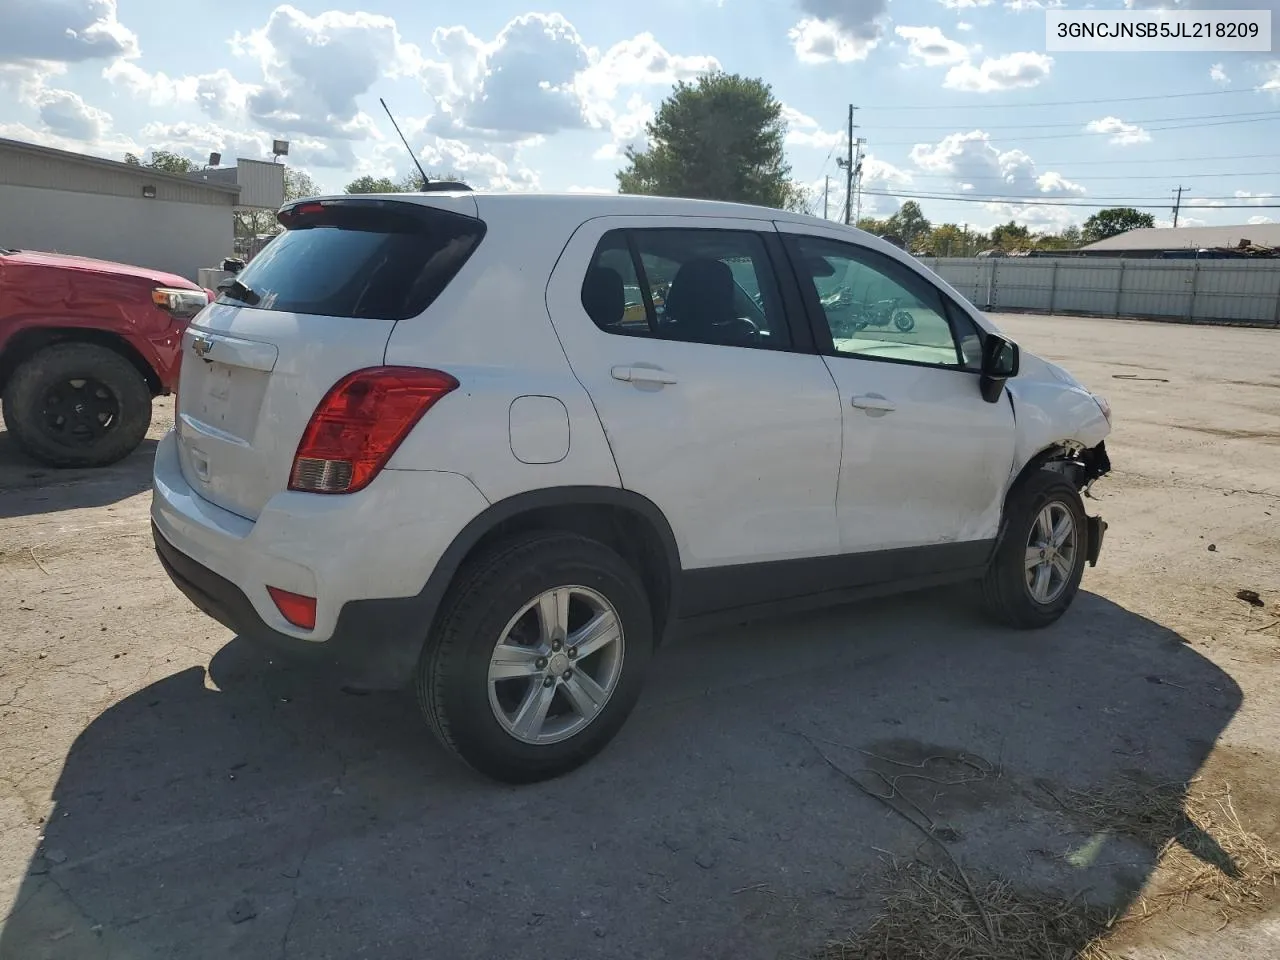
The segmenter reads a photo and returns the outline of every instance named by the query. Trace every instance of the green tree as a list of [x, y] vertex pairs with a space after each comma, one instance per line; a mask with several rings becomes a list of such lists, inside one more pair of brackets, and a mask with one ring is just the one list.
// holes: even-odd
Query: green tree
[[930, 221], [925, 218], [918, 203], [911, 199], [902, 204], [899, 210], [889, 217], [886, 223], [888, 233], [902, 239], [905, 249], [913, 251], [920, 242], [927, 240], [931, 227]]
[[787, 128], [782, 116], [782, 104], [774, 97], [771, 87], [761, 80], [716, 71], [698, 78], [695, 83], [680, 82], [661, 104], [654, 119], [646, 127], [649, 145], [643, 152], [629, 147], [626, 152], [627, 166], [617, 174], [620, 193], [671, 196], [750, 203], [779, 208], [804, 208], [804, 192], [792, 181], [783, 148]]
[[922, 238], [918, 243], [922, 250], [932, 256], [947, 257], [962, 257], [968, 255], [968, 248], [972, 238], [960, 226], [953, 223], [946, 223], [934, 226], [927, 236]]
[[1032, 239], [1030, 229], [1011, 220], [1009, 223], [993, 228], [990, 234], [992, 245], [1006, 251], [1031, 249]]
[[196, 162], [184, 156], [165, 150], [152, 150], [151, 159], [145, 162], [132, 153], [126, 153], [124, 162], [131, 165], [143, 166], [163, 172], [178, 175], [183, 175], [198, 171], [201, 167]]
[[364, 175], [348, 183], [344, 189], [345, 194], [352, 195], [405, 192], [400, 184], [385, 176], [376, 178], [368, 175]]
[[1080, 227], [1072, 225], [1055, 234], [1047, 233], [1036, 236], [1033, 241], [1033, 248], [1039, 250], [1065, 250], [1074, 249], [1081, 245], [1081, 231]]
[[857, 221], [857, 227], [876, 236], [880, 236], [889, 232], [889, 221], [886, 219], [877, 219], [869, 217], [863, 217]]
[[1082, 232], [1083, 240], [1088, 243], [1096, 242], [1135, 229], [1155, 227], [1153, 214], [1139, 211], [1130, 207], [1119, 207], [1100, 210], [1085, 221]]

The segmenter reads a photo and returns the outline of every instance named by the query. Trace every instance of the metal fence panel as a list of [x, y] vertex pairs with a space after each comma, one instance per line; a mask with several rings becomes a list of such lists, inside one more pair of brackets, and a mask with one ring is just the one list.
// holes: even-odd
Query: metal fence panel
[[1062, 258], [922, 258], [922, 262], [946, 280], [975, 305], [984, 309], [1018, 309], [1110, 316], [1130, 316], [1213, 322], [1250, 322], [1280, 326], [1280, 260], [1170, 260], [1066, 257]]
[[1263, 261], [1241, 261], [1215, 260], [1201, 262], [1195, 286], [1194, 306], [1191, 315], [1191, 319], [1262, 322], [1280, 322], [1280, 269], [1276, 269], [1277, 265]]

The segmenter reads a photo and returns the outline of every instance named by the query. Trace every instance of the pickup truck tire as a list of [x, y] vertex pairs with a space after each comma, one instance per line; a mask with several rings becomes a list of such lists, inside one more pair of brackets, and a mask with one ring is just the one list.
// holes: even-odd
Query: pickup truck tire
[[1042, 470], [1030, 476], [1011, 493], [1006, 510], [1006, 526], [995, 555], [983, 581], [984, 602], [989, 612], [1001, 622], [1025, 630], [1045, 627], [1057, 621], [1076, 598], [1088, 553], [1088, 527], [1083, 503], [1077, 489], [1061, 472]]
[[21, 363], [10, 377], [3, 394], [3, 415], [6, 428], [20, 449], [43, 464], [58, 468], [95, 467], [111, 464], [133, 452], [143, 440], [151, 422], [151, 390], [132, 363], [117, 353], [94, 343], [59, 343], [41, 349]]
[[[636, 571], [607, 545], [572, 533], [543, 531], [518, 536], [489, 548], [461, 569], [420, 659], [416, 684], [420, 706], [435, 735], [448, 749], [480, 773], [507, 783], [529, 783], [562, 775], [588, 761], [614, 737], [636, 704], [653, 647], [653, 622], [643, 583]], [[608, 641], [602, 629], [593, 638], [584, 625], [611, 623]], [[512, 679], [495, 680], [495, 673]]]

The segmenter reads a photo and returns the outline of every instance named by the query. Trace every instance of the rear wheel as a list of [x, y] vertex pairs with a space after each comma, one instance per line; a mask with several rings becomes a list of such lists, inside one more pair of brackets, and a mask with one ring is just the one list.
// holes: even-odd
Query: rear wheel
[[909, 311], [903, 310], [899, 310], [894, 315], [893, 321], [896, 328], [901, 332], [909, 332], [915, 327], [915, 321], [914, 317]]
[[984, 580], [984, 597], [989, 611], [1004, 623], [1023, 628], [1045, 627], [1059, 619], [1076, 597], [1088, 554], [1088, 529], [1082, 500], [1074, 485], [1057, 471], [1043, 470], [1031, 476], [1009, 499], [1005, 534]]
[[53, 467], [97, 467], [116, 462], [136, 449], [145, 436], [151, 420], [151, 391], [142, 377], [129, 361], [108, 348], [89, 343], [62, 343], [44, 348], [21, 363], [10, 378], [3, 395], [4, 423], [16, 443], [31, 457]]
[[636, 703], [653, 644], [651, 613], [641, 578], [620, 556], [603, 544], [573, 534], [541, 533], [522, 536], [488, 551], [464, 568], [419, 663], [417, 686], [422, 710], [440, 741], [478, 771], [512, 784], [542, 780], [568, 772], [592, 757], [615, 736]]

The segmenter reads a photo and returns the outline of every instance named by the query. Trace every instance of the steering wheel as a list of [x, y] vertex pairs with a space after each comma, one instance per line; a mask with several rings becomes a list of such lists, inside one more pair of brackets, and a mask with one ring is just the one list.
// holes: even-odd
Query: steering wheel
[[751, 343], [758, 342], [761, 332], [759, 325], [748, 317], [735, 317], [734, 319], [719, 326], [730, 336], [726, 338], [730, 342], [746, 342]]

